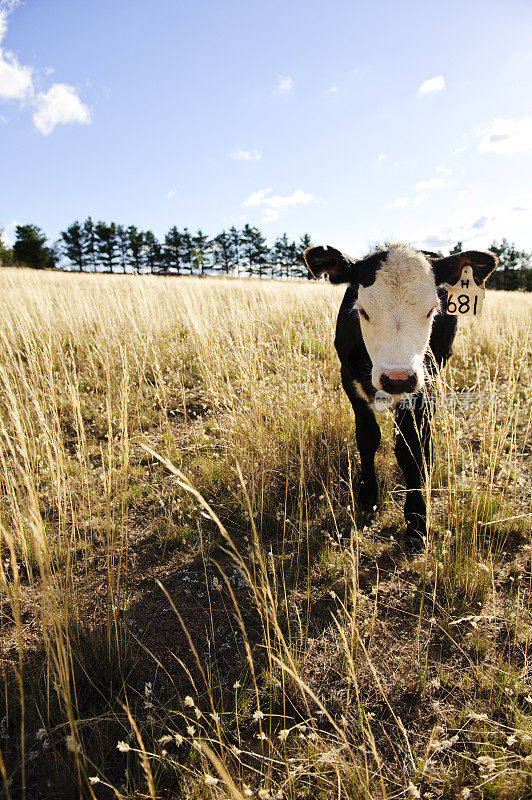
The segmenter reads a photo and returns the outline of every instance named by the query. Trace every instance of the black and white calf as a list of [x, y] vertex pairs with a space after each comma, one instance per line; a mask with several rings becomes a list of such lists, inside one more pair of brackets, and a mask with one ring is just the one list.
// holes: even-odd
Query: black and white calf
[[436, 254], [417, 250], [405, 244], [391, 244], [360, 260], [354, 259], [331, 247], [313, 247], [306, 250], [305, 257], [310, 272], [316, 277], [328, 272], [331, 283], [350, 283], [338, 313], [335, 345], [341, 364], [342, 383], [355, 412], [357, 444], [360, 452], [361, 474], [357, 495], [359, 511], [371, 513], [378, 501], [378, 490], [374, 460], [382, 436], [374, 412], [376, 399], [388, 398], [396, 416], [395, 455], [404, 474], [407, 492], [404, 507], [407, 543], [412, 550], [421, 550], [426, 532], [426, 509], [422, 489], [424, 475], [431, 465], [431, 442], [427, 399], [432, 397], [431, 375], [450, 358], [456, 330], [456, 316], [446, 315], [446, 291], [441, 284], [455, 284], [459, 279], [464, 265], [471, 265], [476, 284], [481, 286], [497, 265], [497, 257], [489, 252], [470, 251], [442, 258]]

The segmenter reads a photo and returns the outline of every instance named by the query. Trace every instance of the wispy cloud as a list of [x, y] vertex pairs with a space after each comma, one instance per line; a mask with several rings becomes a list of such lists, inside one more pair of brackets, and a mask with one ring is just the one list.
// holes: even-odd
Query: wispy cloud
[[293, 77], [280, 75], [278, 77], [277, 90], [280, 92], [291, 92], [294, 87], [294, 81]]
[[455, 186], [459, 183], [455, 180], [451, 180], [447, 181], [442, 178], [435, 177], [429, 180], [417, 182], [414, 187], [417, 192], [422, 192], [428, 190], [437, 189]]
[[530, 152], [532, 151], [532, 117], [525, 117], [519, 120], [498, 118], [494, 120], [490, 129], [483, 134], [477, 149], [479, 153], [490, 153], [498, 155], [507, 155]]
[[307, 205], [315, 199], [313, 194], [304, 191], [300, 189], [295, 190], [291, 195], [284, 196], [278, 195], [271, 195], [272, 189], [268, 188], [253, 193], [243, 202], [243, 206], [248, 207], [264, 207], [265, 215], [263, 219], [264, 222], [269, 222], [277, 219], [281, 211], [286, 211], [288, 208], [299, 205]]
[[229, 155], [236, 160], [243, 161], [260, 160], [261, 154], [256, 148], [252, 151], [247, 151], [238, 149]]
[[[88, 124], [90, 120], [90, 112], [87, 106], [83, 103], [74, 87], [64, 83], [53, 84], [46, 92], [36, 92], [34, 81], [34, 71], [32, 67], [20, 64], [14, 54], [0, 47], [0, 100], [9, 101], [17, 101], [34, 109], [33, 122], [38, 131], [45, 135], [50, 134], [58, 124], [73, 123]], [[7, 32], [8, 16], [19, 4], [18, 0], [0, 0], [0, 43]], [[47, 68], [44, 72], [45, 76], [51, 74], [53, 68]]]
[[172, 198], [175, 194], [176, 192], [175, 188], [172, 188], [167, 192], [166, 197], [168, 199]]
[[398, 198], [394, 201], [386, 203], [386, 208], [392, 209], [393, 208], [398, 208], [406, 206], [409, 202], [409, 198], [404, 196]]
[[446, 84], [445, 83], [444, 77], [440, 75], [440, 76], [425, 80], [420, 86], [418, 90], [418, 95], [422, 96], [439, 92], [443, 90]]
[[379, 155], [377, 159], [377, 163], [378, 165], [382, 165], [386, 158], [386, 155], [383, 153], [379, 154]]
[[333, 95], [340, 93], [341, 89], [339, 86], [335, 85], [332, 85], [328, 90], [329, 93]]

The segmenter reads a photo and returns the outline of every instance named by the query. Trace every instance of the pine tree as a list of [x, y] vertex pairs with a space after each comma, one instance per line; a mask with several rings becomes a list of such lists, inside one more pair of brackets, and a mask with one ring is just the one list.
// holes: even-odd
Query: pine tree
[[301, 277], [308, 277], [310, 280], [313, 277], [308, 269], [304, 258], [304, 254], [307, 249], [312, 246], [311, 236], [307, 232], [300, 237], [298, 248], [298, 253], [297, 257], [298, 263], [298, 269]]
[[161, 244], [155, 236], [152, 231], [147, 231], [144, 235], [144, 260], [151, 274], [156, 274], [161, 271], [162, 263], [162, 251]]
[[116, 226], [115, 222], [108, 225], [104, 222], [100, 221], [95, 225], [96, 245], [96, 250], [99, 262], [102, 266], [104, 270], [113, 273], [117, 258], [117, 247]]
[[231, 241], [233, 265], [233, 270], [238, 277], [240, 275], [241, 257], [241, 236], [239, 231], [233, 225], [229, 231], [230, 241]]
[[128, 231], [121, 225], [116, 225], [116, 244], [119, 257], [119, 262], [123, 273], [125, 274], [127, 270], [129, 251], [129, 238]]
[[232, 268], [234, 263], [233, 256], [233, 247], [231, 237], [224, 229], [221, 234], [216, 235], [213, 241], [213, 247], [215, 254], [215, 263], [220, 265], [221, 271], [228, 275]]
[[86, 263], [85, 240], [84, 230], [79, 221], [75, 221], [64, 231], [60, 234], [62, 242], [61, 247], [63, 253], [72, 265], [80, 272], [84, 270]]
[[192, 261], [194, 269], [197, 273], [203, 275], [208, 266], [208, 257], [211, 247], [211, 243], [207, 236], [203, 234], [201, 230], [198, 230], [196, 234], [192, 238], [192, 244], [193, 252]]
[[165, 258], [168, 271], [169, 270], [174, 269], [177, 275], [179, 275], [181, 271], [181, 262], [183, 247], [183, 237], [175, 225], [173, 226], [165, 236]]
[[182, 260], [182, 264], [188, 268], [188, 272], [191, 273], [193, 272], [194, 260], [194, 249], [192, 240], [193, 238], [190, 233], [187, 227], [185, 227], [182, 235], [183, 247]]
[[129, 226], [127, 230], [129, 245], [129, 263], [135, 273], [140, 273], [142, 267], [144, 246], [145, 242], [144, 233], [140, 231], [134, 226]]
[[96, 262], [97, 258], [96, 247], [96, 236], [94, 228], [94, 224], [90, 216], [85, 221], [83, 227], [84, 250], [87, 267], [91, 267], [93, 271], [96, 271]]

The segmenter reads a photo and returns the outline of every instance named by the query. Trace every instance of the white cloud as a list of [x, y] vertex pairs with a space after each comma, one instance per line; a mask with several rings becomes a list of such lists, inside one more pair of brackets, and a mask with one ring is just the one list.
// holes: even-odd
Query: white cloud
[[377, 161], [378, 165], [381, 165], [385, 160], [386, 159], [386, 155], [383, 153], [381, 153], [378, 157]]
[[428, 195], [426, 191], [421, 191], [415, 198], [413, 202], [417, 205], [425, 201]]
[[256, 148], [252, 151], [247, 151], [239, 149], [230, 154], [233, 159], [241, 161], [260, 160], [261, 156], [260, 152]]
[[168, 199], [169, 199], [174, 196], [176, 191], [175, 188], [172, 188], [167, 192], [166, 197]]
[[242, 203], [246, 207], [258, 207], [263, 206], [265, 210], [264, 222], [269, 222], [277, 219], [281, 211], [285, 211], [290, 207], [301, 205], [307, 205], [315, 199], [313, 194], [304, 191], [300, 189], [296, 190], [290, 195], [286, 196], [276, 195], [270, 195], [272, 188], [267, 188], [253, 193]]
[[339, 86], [335, 85], [332, 85], [328, 90], [329, 93], [334, 95], [338, 94], [341, 90]]
[[494, 120], [490, 129], [484, 133], [477, 149], [479, 153], [492, 153], [498, 155], [507, 155], [521, 153], [532, 152], [532, 117], [525, 117], [519, 120], [507, 119], [498, 118]]
[[421, 192], [432, 189], [438, 189], [440, 188], [456, 186], [457, 182], [456, 180], [446, 181], [443, 179], [438, 177], [425, 181], [417, 182], [414, 187], [417, 192]]
[[386, 208], [397, 208], [406, 206], [409, 202], [409, 199], [406, 197], [399, 197], [394, 201], [386, 203]]
[[440, 174], [441, 175], [450, 175], [452, 171], [448, 168], [444, 166], [437, 166], [436, 169], [436, 173]]
[[[35, 92], [34, 71], [31, 66], [21, 65], [12, 53], [0, 48], [0, 100], [10, 101], [18, 100], [34, 108], [33, 121], [37, 129], [44, 135], [50, 134], [56, 125], [74, 122], [85, 124], [90, 123], [90, 113], [88, 108], [81, 100], [75, 88], [67, 84], [61, 83], [54, 84], [45, 92]], [[0, 0], [0, 43], [7, 32], [8, 15], [19, 5], [20, 0]], [[43, 74], [47, 76], [53, 72], [53, 67], [47, 67]]]
[[294, 85], [294, 80], [292, 77], [279, 75], [278, 79], [277, 90], [281, 92], [289, 92], [293, 89]]
[[[33, 71], [31, 67], [20, 65], [14, 55], [0, 48], [0, 99], [5, 100], [23, 100], [32, 96], [33, 92], [33, 79], [32, 75]], [[0, 15], [0, 23], [2, 19]]]
[[440, 91], [444, 89], [445, 85], [445, 81], [443, 76], [439, 76], [424, 81], [420, 86], [418, 90], [418, 95], [422, 96], [423, 95], [435, 93]]
[[67, 84], [58, 83], [53, 85], [46, 93], [40, 92], [35, 99], [36, 111], [33, 116], [34, 124], [43, 135], [49, 135], [58, 124], [66, 124], [74, 122], [87, 125], [90, 121], [90, 113], [88, 108], [80, 99], [75, 88]]

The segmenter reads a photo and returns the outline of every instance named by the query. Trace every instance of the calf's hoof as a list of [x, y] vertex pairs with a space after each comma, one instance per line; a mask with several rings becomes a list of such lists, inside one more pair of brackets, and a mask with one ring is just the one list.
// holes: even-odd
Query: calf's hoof
[[424, 551], [425, 545], [425, 537], [418, 531], [407, 530], [405, 536], [405, 547], [409, 553], [414, 554], [418, 554]]
[[359, 514], [367, 516], [371, 518], [373, 517], [378, 504], [378, 487], [377, 483], [371, 483], [361, 480], [356, 491], [356, 498], [357, 510]]

